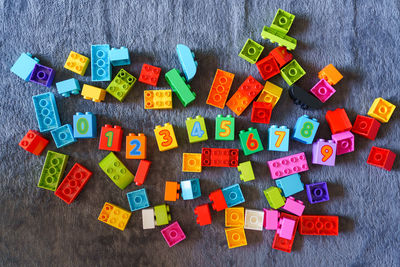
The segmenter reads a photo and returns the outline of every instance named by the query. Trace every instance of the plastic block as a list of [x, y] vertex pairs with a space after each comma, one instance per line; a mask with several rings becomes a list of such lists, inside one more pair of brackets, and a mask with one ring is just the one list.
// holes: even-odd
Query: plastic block
[[251, 127], [246, 131], [242, 130], [239, 134], [240, 143], [245, 156], [253, 154], [264, 150], [261, 140], [259, 136], [258, 131], [256, 128]]
[[332, 139], [337, 145], [336, 155], [340, 155], [352, 152], [354, 151], [354, 135], [349, 131], [345, 131], [347, 132], [343, 132], [335, 134], [332, 135]]
[[177, 139], [176, 139], [173, 127], [170, 123], [165, 123], [164, 126], [157, 125], [154, 130], [155, 135], [159, 150], [161, 152], [173, 149], [178, 147]]
[[269, 39], [271, 43], [276, 43], [280, 46], [283, 46], [287, 48], [287, 50], [293, 50], [296, 48], [297, 44], [297, 40], [281, 32], [266, 26], [264, 26], [260, 36], [264, 39]]
[[296, 222], [295, 225], [292, 237], [290, 240], [282, 238], [281, 238], [277, 232], [275, 234], [272, 246], [273, 250], [274, 249], [280, 250], [285, 252], [290, 253], [292, 248], [298, 223], [299, 219], [299, 217], [281, 212], [280, 216], [280, 220], [283, 220], [281, 219], [286, 218], [294, 220]]
[[226, 208], [225, 211], [225, 226], [228, 227], [244, 227], [245, 222], [244, 209], [243, 207], [234, 207], [232, 208]]
[[77, 95], [80, 93], [81, 89], [81, 88], [77, 79], [73, 78], [58, 82], [57, 81], [56, 85], [58, 93], [65, 97], [69, 97], [72, 94]]
[[299, 232], [302, 235], [326, 235], [337, 236], [339, 231], [339, 216], [322, 216], [304, 215], [300, 217]]
[[251, 117], [251, 122], [256, 123], [261, 123], [268, 124], [270, 121], [270, 119], [272, 111], [272, 106], [270, 103], [260, 102], [253, 102], [253, 105]]
[[333, 111], [329, 110], [326, 113], [325, 117], [330, 127], [332, 134], [341, 133], [339, 132], [349, 131], [352, 129], [352, 125], [349, 119], [345, 110], [345, 109], [341, 108], [337, 108], [337, 109]]
[[176, 201], [178, 198], [179, 200], [179, 193], [180, 185], [178, 182], [166, 181], [165, 188], [164, 200], [167, 201]]
[[127, 95], [131, 90], [136, 81], [136, 78], [132, 75], [123, 69], [120, 69], [116, 76], [115, 77], [106, 89], [106, 91], [118, 100], [122, 102], [126, 97]]
[[265, 84], [264, 88], [256, 101], [259, 102], [261, 102], [270, 103], [272, 106], [273, 109], [280, 98], [281, 95], [283, 90], [282, 88], [272, 83], [267, 81]]
[[262, 231], [263, 227], [264, 213], [263, 211], [248, 209], [246, 209], [245, 214], [245, 220], [244, 229], [253, 230]]
[[302, 191], [304, 190], [304, 184], [301, 182], [300, 175], [297, 173], [275, 180], [277, 187], [279, 187], [283, 192], [285, 197], [287, 197]]
[[50, 92], [43, 94], [32, 96], [34, 107], [35, 110], [40, 132], [47, 132], [57, 128], [61, 126], [59, 115], [55, 99], [54, 94]]
[[203, 226], [211, 224], [212, 222], [211, 214], [210, 209], [208, 204], [204, 204], [202, 205], [198, 205], [194, 210], [195, 215], [197, 215], [196, 222], [198, 224], [201, 226]]
[[71, 51], [64, 66], [64, 68], [76, 73], [82, 76], [84, 75], [88, 66], [89, 62], [89, 58], [86, 57], [73, 51]]
[[246, 43], [245, 44], [239, 54], [239, 56], [247, 61], [252, 64], [254, 64], [256, 63], [264, 48], [264, 47], [251, 39], [247, 39]]
[[251, 161], [248, 161], [240, 163], [238, 167], [237, 168], [240, 173], [240, 179], [244, 181], [245, 182], [250, 181], [255, 179], [254, 173], [253, 170], [251, 163]]
[[197, 198], [201, 196], [201, 191], [199, 179], [190, 179], [192, 180], [181, 181], [180, 183], [181, 191], [181, 195], [183, 200], [191, 200]]
[[102, 45], [91, 45], [91, 77], [92, 81], [110, 81], [111, 79], [111, 65], [109, 53], [110, 51], [110, 46], [106, 44]]
[[25, 81], [29, 81], [32, 72], [35, 66], [35, 65], [39, 63], [39, 59], [35, 57], [36, 58], [32, 58], [32, 54], [28, 53], [22, 53], [20, 56], [11, 68], [10, 70], [15, 74]]
[[396, 106], [382, 98], [376, 98], [373, 103], [368, 112], [368, 115], [374, 118], [383, 123], [387, 123], [390, 119], [396, 107]]
[[275, 16], [271, 25], [271, 28], [279, 31], [285, 34], [287, 34], [290, 29], [295, 18], [296, 17], [292, 14], [285, 11], [279, 8]]
[[285, 152], [289, 151], [289, 141], [290, 129], [289, 129], [285, 126], [276, 127], [278, 126], [276, 125], [271, 125], [269, 129], [268, 130], [268, 150], [271, 151], [278, 151]]
[[359, 115], [358, 114], [354, 123], [351, 131], [354, 133], [369, 139], [374, 141], [376, 137], [378, 132], [381, 125], [376, 119], [365, 116]]
[[191, 89], [190, 85], [186, 84], [186, 80], [182, 77], [180, 72], [176, 69], [172, 69], [165, 74], [165, 78], [167, 82], [170, 86], [172, 90], [177, 96], [181, 102], [183, 106], [187, 107], [186, 106], [195, 100], [196, 96], [196, 94], [195, 93], [191, 91]]
[[284, 46], [279, 46], [270, 51], [269, 55], [272, 55], [278, 64], [279, 67], [281, 68], [288, 63], [293, 59], [293, 55], [289, 52], [288, 52], [286, 47]]
[[281, 208], [298, 216], [301, 216], [303, 212], [305, 207], [302, 201], [298, 200], [297, 200], [293, 197], [288, 197], [286, 200], [285, 205]]
[[185, 239], [186, 239], [186, 236], [182, 230], [178, 222], [176, 221], [163, 229], [161, 232], [169, 247], [171, 247], [175, 245]]
[[194, 143], [208, 140], [208, 136], [204, 118], [199, 115], [194, 118], [188, 117], [186, 120], [186, 127], [188, 135], [189, 141], [190, 143]]
[[159, 77], [161, 72], [161, 68], [157, 67], [147, 64], [143, 64], [139, 78], [139, 82], [140, 82], [156, 87], [158, 82]]
[[222, 192], [228, 207], [232, 207], [242, 203], [245, 201], [239, 184], [235, 184], [228, 187], [222, 189]]
[[264, 80], [267, 80], [280, 73], [280, 71], [279, 67], [277, 63], [272, 55], [268, 55], [268, 56], [260, 60], [256, 63], [256, 65], [261, 76]]
[[122, 231], [124, 230], [131, 216], [131, 212], [130, 212], [115, 205], [107, 202], [106, 201], [101, 212], [98, 218], [101, 221]]
[[299, 65], [297, 61], [294, 59], [284, 67], [281, 70], [281, 74], [282, 78], [286, 81], [289, 86], [290, 86], [300, 79], [300, 78], [306, 74], [306, 73], [303, 68]]
[[42, 136], [39, 132], [33, 130], [29, 130], [27, 133], [19, 143], [20, 148], [21, 147], [25, 150], [35, 155], [41, 155], [41, 154], [48, 144], [50, 142]]
[[282, 190], [280, 188], [272, 186], [267, 189], [263, 191], [266, 198], [271, 208], [276, 209], [280, 208], [281, 207], [285, 204], [285, 196], [284, 198], [281, 194]]
[[72, 167], [70, 171], [58, 187], [56, 191], [55, 190], [55, 195], [68, 204], [70, 204], [74, 201], [88, 181], [92, 177], [92, 172], [88, 170], [79, 163], [75, 163], [73, 167]]
[[100, 161], [99, 164], [100, 167], [111, 180], [122, 190], [123, 190], [134, 180], [134, 176], [126, 167], [117, 157], [113, 152], [110, 152], [107, 156]]
[[125, 47], [120, 47], [119, 49], [115, 48], [112, 48], [109, 52], [110, 64], [111, 62], [112, 66], [118, 66], [129, 65], [131, 64], [130, 59], [129, 52], [127, 48]]
[[227, 100], [232, 83], [235, 75], [231, 73], [218, 69], [217, 70], [211, 87], [206, 103], [209, 105], [219, 108], [223, 109]]
[[369, 154], [367, 161], [368, 164], [390, 171], [391, 170], [394, 163], [395, 157], [396, 159], [396, 154], [390, 150], [373, 146]]
[[221, 189], [217, 189], [209, 194], [209, 199], [212, 203], [212, 208], [216, 211], [221, 211], [227, 208], [227, 204], [225, 200], [224, 196]]
[[50, 87], [53, 81], [55, 75], [55, 71], [52, 68], [48, 67], [38, 64], [36, 64], [33, 70], [29, 79], [29, 81], [34, 82], [34, 83], [48, 87]]
[[146, 191], [145, 187], [141, 189], [137, 190], [127, 193], [127, 197], [131, 211], [134, 211], [146, 208], [150, 206]]
[[322, 102], [325, 103], [336, 91], [329, 83], [322, 79], [309, 91]]
[[245, 109], [246, 109], [263, 88], [262, 84], [261, 84], [250, 75], [240, 86], [239, 88], [234, 94], [228, 101], [226, 104], [237, 116], [240, 116]]
[[80, 112], [78, 112], [73, 116], [74, 136], [76, 138], [95, 138], [97, 135], [97, 125], [96, 116], [90, 112], [85, 112], [85, 114]]
[[243, 227], [238, 227], [236, 228], [226, 228], [225, 231], [226, 236], [227, 240], [228, 248], [230, 249], [247, 245], [247, 242], [245, 232]]
[[49, 150], [47, 153], [44, 165], [43, 166], [40, 178], [38, 183], [38, 187], [49, 190], [54, 191], [56, 190], [59, 183], [60, 179], [64, 172], [69, 156], [64, 154], [59, 153]]
[[140, 162], [137, 171], [135, 175], [134, 181], [137, 186], [141, 186], [145, 181], [147, 177], [149, 169], [151, 165], [151, 161], [145, 160], [140, 160]]
[[321, 70], [318, 74], [318, 78], [326, 80], [330, 85], [334, 85], [340, 81], [343, 77], [337, 69], [331, 64], [329, 64]]
[[330, 140], [319, 139], [318, 141], [313, 144], [312, 157], [312, 163], [315, 164], [330, 166], [335, 166], [335, 162], [336, 156], [337, 145], [334, 141]]
[[75, 143], [77, 140], [74, 138], [72, 126], [69, 123], [51, 131], [51, 134], [55, 143], [57, 148], [59, 148]]
[[323, 105], [323, 103], [318, 99], [311, 94], [307, 92], [302, 88], [298, 86], [294, 83], [289, 89], [289, 95], [292, 100], [293, 100], [294, 104], [299, 105], [303, 109], [321, 109]]
[[154, 209], [152, 208], [148, 208], [146, 209], [142, 209], [142, 219], [143, 229], [154, 229], [155, 227], [155, 220]]
[[235, 129], [235, 118], [230, 115], [225, 116], [225, 117], [219, 114], [216, 118], [215, 136], [215, 140], [232, 141], [234, 140], [235, 136], [234, 137]]
[[215, 148], [202, 148], [202, 166], [209, 167], [237, 167], [238, 165], [238, 160], [239, 150], [237, 149]]
[[202, 157], [201, 153], [183, 153], [182, 168], [182, 172], [200, 172], [202, 171], [201, 158]]
[[169, 205], [163, 204], [162, 205], [158, 205], [154, 207], [154, 212], [156, 221], [156, 225], [159, 226], [165, 225], [170, 223], [169, 222], [171, 221], [171, 217], [170, 212], [169, 214], [170, 209]]
[[279, 211], [278, 210], [264, 209], [263, 208], [264, 214], [264, 220], [263, 227], [267, 230], [277, 230], [278, 228], [279, 215]]
[[157, 109], [155, 110], [162, 109], [172, 109], [173, 106], [172, 101], [172, 91], [170, 90], [145, 90], [144, 93], [144, 108], [147, 109]]
[[181, 44], [176, 45], [176, 50], [180, 64], [185, 76], [186, 81], [189, 82], [193, 79], [196, 73], [198, 64], [194, 59], [195, 59], [195, 55], [194, 54], [190, 49], [190, 48], [185, 45]]
[[133, 133], [129, 133], [129, 134], [126, 138], [126, 158], [129, 159], [145, 159], [147, 154], [147, 138], [144, 133], [140, 133], [137, 135]]
[[286, 218], [282, 218], [279, 222], [279, 225], [277, 230], [277, 234], [279, 234], [279, 237], [290, 240], [292, 237], [294, 230], [295, 224], [296, 226], [296, 221], [291, 219]]
[[295, 125], [292, 138], [297, 141], [306, 144], [312, 144], [320, 124], [319, 123], [316, 118], [311, 118], [307, 115], [302, 115], [304, 116], [299, 117]]
[[90, 100], [94, 102], [100, 102], [104, 100], [106, 95], [106, 90], [93, 86], [92, 86], [85, 84], [84, 84], [82, 88], [81, 95], [82, 95], [84, 99]]
[[293, 174], [303, 172], [309, 170], [306, 158], [304, 152], [296, 154], [269, 161], [267, 163], [269, 167], [272, 179], [276, 179]]
[[106, 125], [101, 128], [100, 138], [99, 145], [99, 149], [101, 150], [116, 151], [116, 152], [121, 151], [121, 147], [123, 131], [121, 127], [119, 126], [114, 126], [106, 124]]
[[329, 200], [329, 194], [326, 182], [318, 182], [320, 183], [308, 184], [306, 186], [306, 190], [308, 199], [311, 204], [314, 204], [327, 201]]

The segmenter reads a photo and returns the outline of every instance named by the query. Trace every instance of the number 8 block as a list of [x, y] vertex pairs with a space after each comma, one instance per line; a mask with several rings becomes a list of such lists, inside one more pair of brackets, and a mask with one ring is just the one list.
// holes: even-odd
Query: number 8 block
[[195, 119], [188, 117], [186, 120], [186, 125], [189, 141], [190, 143], [194, 143], [208, 140], [207, 130], [206, 128], [205, 121], [203, 117], [198, 115]]
[[289, 150], [289, 135], [290, 129], [289, 129], [285, 126], [280, 126], [279, 128], [275, 125], [271, 125], [271, 126], [268, 130], [268, 135], [269, 133], [268, 140], [268, 150], [271, 151], [280, 151], [284, 152]]
[[74, 138], [95, 138], [97, 134], [97, 128], [96, 119], [95, 115], [90, 112], [87, 112], [84, 114], [80, 112], [77, 112], [76, 115], [73, 115], [73, 124], [74, 132], [73, 130]]
[[245, 156], [259, 152], [264, 150], [262, 143], [259, 136], [258, 131], [256, 128], [251, 127], [246, 131], [242, 130], [241, 132], [240, 130], [239, 136], [240, 142]]
[[302, 115], [304, 116], [299, 117], [294, 128], [294, 132], [292, 138], [295, 140], [305, 144], [312, 144], [313, 141], [316, 133], [319, 126], [319, 122], [314, 118], [308, 118], [310, 117], [306, 115]]
[[319, 139], [318, 141], [313, 144], [312, 157], [312, 163], [315, 164], [330, 166], [335, 166], [336, 153], [337, 145], [333, 140], [329, 140]]
[[133, 133], [129, 133], [129, 134], [126, 138], [126, 159], [144, 159], [146, 158], [147, 144], [147, 138], [142, 132], [137, 135]]
[[176, 148], [178, 147], [177, 140], [174, 133], [173, 126], [169, 123], [165, 123], [164, 126], [157, 125], [154, 130], [159, 149], [161, 152]]

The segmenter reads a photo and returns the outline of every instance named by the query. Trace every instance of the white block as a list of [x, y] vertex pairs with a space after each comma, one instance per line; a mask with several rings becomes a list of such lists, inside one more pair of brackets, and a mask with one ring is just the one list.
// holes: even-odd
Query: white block
[[143, 229], [153, 229], [155, 228], [155, 224], [154, 209], [152, 208], [142, 209], [142, 215]]
[[262, 231], [263, 225], [264, 213], [263, 211], [248, 209], [246, 209], [245, 212], [245, 222], [244, 229]]

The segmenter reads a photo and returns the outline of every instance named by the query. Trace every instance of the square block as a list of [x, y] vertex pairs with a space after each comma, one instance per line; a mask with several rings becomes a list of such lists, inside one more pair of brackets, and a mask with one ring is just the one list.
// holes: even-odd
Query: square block
[[284, 197], [281, 195], [282, 191], [280, 188], [272, 186], [265, 190], [263, 192], [271, 208], [276, 209], [280, 208], [280, 207], [284, 206], [285, 202], [285, 197]]
[[41, 154], [48, 144], [50, 142], [42, 136], [39, 132], [33, 130], [29, 130], [27, 133], [19, 143], [20, 148], [21, 147], [25, 150], [35, 155], [41, 155]]
[[71, 144], [76, 142], [77, 140], [74, 138], [73, 133], [72, 127], [69, 123], [51, 131], [51, 134], [55, 143], [57, 148], [60, 148]]
[[35, 58], [32, 57], [32, 54], [28, 53], [22, 53], [20, 56], [11, 68], [10, 70], [15, 74], [25, 81], [29, 81], [32, 72], [35, 66], [35, 65], [39, 63], [39, 59]]
[[328, 201], [329, 199], [329, 194], [326, 182], [318, 182], [320, 183], [308, 184], [306, 186], [306, 190], [308, 199], [311, 204], [313, 204]]
[[131, 212], [130, 212], [115, 205], [107, 202], [106, 201], [101, 212], [98, 218], [101, 221], [122, 231], [124, 231], [129, 220], [131, 216]]
[[245, 232], [243, 227], [238, 227], [236, 228], [226, 228], [225, 231], [226, 236], [227, 240], [228, 248], [230, 249], [247, 245], [247, 242]]
[[267, 80], [280, 73], [280, 71], [279, 67], [277, 63], [272, 55], [268, 55], [268, 56], [260, 60], [256, 63], [256, 65], [261, 76], [264, 80]]
[[166, 181], [165, 188], [164, 200], [167, 201], [176, 201], [178, 198], [179, 200], [179, 193], [180, 185], [178, 182]]
[[182, 172], [200, 172], [202, 171], [201, 158], [202, 154], [200, 153], [183, 153], [182, 168]]
[[217, 211], [219, 211], [223, 210], [227, 208], [227, 204], [225, 200], [224, 196], [221, 189], [217, 189], [209, 194], [209, 199], [212, 203], [212, 208]]
[[277, 210], [265, 209], [265, 208], [263, 209], [264, 213], [264, 220], [263, 227], [267, 230], [277, 230], [278, 228], [279, 215], [279, 211]]
[[134, 176], [126, 167], [117, 157], [113, 152], [110, 152], [107, 156], [100, 161], [99, 164], [100, 167], [103, 171], [121, 190], [123, 190], [134, 180]]
[[296, 221], [288, 218], [281, 218], [283, 219], [279, 220], [279, 225], [277, 230], [277, 234], [282, 238], [290, 240], [292, 237], [296, 223]]
[[198, 64], [195, 60], [195, 56], [194, 52], [191, 51], [190, 48], [185, 45], [181, 44], [177, 44], [176, 49], [176, 50], [180, 64], [184, 73], [185, 78], [187, 82], [190, 82], [194, 77], [196, 73]]
[[163, 109], [172, 109], [173, 105], [172, 104], [172, 91], [170, 90], [145, 90], [144, 93], [144, 108], [147, 109], [156, 109], [154, 110]]
[[281, 68], [288, 63], [293, 59], [293, 55], [289, 52], [288, 52], [286, 47], [284, 46], [279, 46], [270, 51], [269, 55], [272, 55], [278, 64], [280, 68]]
[[51, 68], [38, 64], [36, 64], [33, 70], [29, 79], [29, 81], [34, 82], [34, 83], [48, 87], [50, 87], [53, 81], [55, 75], [55, 71]]
[[238, 158], [239, 150], [237, 149], [214, 148], [213, 148], [202, 148], [202, 166], [213, 167], [237, 167], [238, 165]]
[[232, 207], [239, 204], [243, 203], [245, 200], [244, 198], [239, 184], [235, 184], [233, 185], [232, 185], [222, 189], [222, 192], [228, 207]]
[[383, 123], [387, 123], [390, 119], [396, 107], [396, 106], [382, 98], [376, 98], [373, 103], [368, 112], [368, 115], [374, 118]]
[[188, 135], [189, 141], [190, 143], [194, 143], [208, 140], [208, 136], [204, 118], [199, 115], [194, 118], [188, 117], [186, 120], [186, 127]]
[[49, 150], [47, 153], [46, 158], [44, 163], [39, 181], [37, 186], [41, 188], [53, 191], [57, 189], [60, 179], [64, 172], [69, 156], [64, 154], [59, 153]]
[[289, 214], [281, 212], [280, 216], [280, 220], [283, 220], [281, 219], [286, 218], [294, 220], [296, 222], [295, 225], [292, 237], [290, 240], [282, 238], [281, 238], [277, 232], [275, 234], [272, 246], [273, 249], [280, 250], [285, 252], [290, 253], [292, 248], [298, 223], [299, 219], [299, 217]]
[[325, 103], [336, 91], [328, 82], [322, 79], [309, 91], [313, 94], [322, 102]]
[[109, 52], [110, 64], [111, 62], [112, 66], [118, 66], [129, 65], [131, 64], [130, 59], [129, 52], [127, 48], [126, 47], [122, 47], [120, 48], [112, 48]]
[[91, 45], [91, 77], [92, 81], [110, 81], [111, 79], [111, 65], [109, 53], [110, 51], [110, 46], [106, 44], [102, 45]]
[[33, 102], [37, 120], [38, 122], [40, 132], [47, 132], [57, 128], [61, 126], [61, 124], [57, 107], [55, 99], [54, 94], [50, 92], [46, 93], [33, 96], [32, 97]]
[[295, 18], [296, 17], [292, 14], [281, 9], [278, 9], [278, 10], [275, 16], [271, 25], [271, 29], [272, 28], [281, 32], [285, 34], [287, 34], [290, 29]]
[[240, 50], [239, 56], [247, 61], [252, 64], [256, 63], [264, 48], [264, 47], [251, 39], [247, 39], [247, 40], [244, 46], [241, 51]]
[[127, 193], [127, 197], [131, 211], [134, 211], [146, 208], [150, 206], [146, 191], [145, 187], [141, 189], [137, 190]]
[[278, 43], [279, 46], [283, 46], [287, 48], [289, 50], [293, 50], [296, 48], [297, 44], [297, 40], [275, 29], [271, 28], [267, 26], [264, 26], [262, 31], [261, 36], [264, 39], [268, 39], [273, 43]]
[[99, 147], [100, 150], [117, 151], [115, 152], [121, 151], [122, 138], [123, 132], [122, 128], [119, 126], [114, 126], [106, 124], [106, 125], [101, 128]]
[[299, 232], [302, 235], [324, 235], [337, 236], [339, 231], [339, 216], [322, 216], [304, 215], [300, 217]]
[[270, 103], [260, 102], [253, 102], [252, 112], [251, 117], [251, 122], [256, 123], [262, 123], [267, 124], [270, 122], [270, 118], [272, 113], [272, 106]]
[[365, 116], [359, 115], [357, 115], [356, 119], [353, 126], [351, 130], [354, 133], [369, 139], [374, 141], [376, 137], [378, 132], [381, 125], [376, 119]]
[[300, 175], [297, 173], [275, 180], [277, 187], [279, 187], [283, 192], [285, 197], [287, 197], [302, 191], [304, 190], [304, 184], [301, 182]]
[[155, 135], [159, 150], [161, 152], [173, 149], [178, 147], [177, 139], [176, 139], [173, 127], [170, 123], [165, 123], [164, 126], [157, 125], [154, 130]]
[[226, 208], [225, 211], [225, 226], [228, 227], [244, 227], [245, 222], [244, 209], [243, 207], [236, 207], [234, 208]]
[[306, 171], [309, 169], [308, 166], [306, 158], [304, 152], [296, 154], [269, 161], [267, 163], [269, 167], [271, 176], [272, 179], [276, 179], [296, 173], [298, 173]]
[[219, 114], [216, 118], [215, 136], [215, 140], [234, 141], [235, 125], [235, 118], [230, 115], [228, 115], [224, 117], [223, 116]]
[[161, 68], [157, 67], [147, 64], [143, 64], [139, 78], [139, 82], [140, 82], [156, 87], [161, 72]]
[[244, 229], [262, 231], [263, 225], [264, 216], [264, 212], [262, 211], [250, 209], [246, 209], [245, 214], [245, 222]]
[[89, 63], [89, 58], [86, 57], [73, 51], [71, 51], [64, 66], [64, 68], [76, 73], [82, 76], [84, 76], [85, 73]]
[[319, 123], [316, 118], [311, 118], [307, 115], [302, 115], [304, 116], [299, 117], [295, 125], [292, 138], [297, 141], [306, 144], [312, 144], [313, 141], [317, 131], [320, 124]]
[[300, 66], [296, 60], [293, 60], [281, 69], [281, 74], [282, 78], [286, 81], [289, 86], [290, 86], [293, 84], [306, 74], [306, 73], [302, 67]]
[[126, 138], [126, 158], [129, 159], [144, 159], [146, 158], [147, 146], [147, 138], [144, 133], [140, 133], [137, 135], [133, 133], [129, 133], [129, 134]]
[[258, 131], [256, 128], [251, 127], [246, 131], [242, 130], [239, 134], [240, 143], [245, 156], [253, 154], [264, 150], [261, 140], [259, 136]]
[[146, 209], [142, 209], [142, 221], [143, 229], [154, 229], [155, 227], [155, 220], [154, 209], [152, 208], [148, 208]]
[[64, 97], [69, 97], [72, 93], [73, 95], [77, 95], [80, 93], [81, 89], [81, 88], [77, 79], [73, 78], [58, 82], [57, 81], [56, 85], [58, 93], [62, 95]]
[[337, 145], [334, 141], [330, 140], [319, 139], [318, 141], [313, 144], [312, 155], [312, 163], [315, 164], [330, 166], [335, 166], [335, 162], [336, 156]]
[[218, 69], [217, 70], [206, 102], [209, 105], [219, 108], [223, 109], [227, 100], [232, 83], [235, 75], [231, 73]]
[[135, 175], [134, 181], [137, 186], [141, 186], [145, 181], [147, 177], [149, 170], [149, 169], [151, 165], [151, 161], [145, 160], [140, 160], [140, 162]]
[[97, 135], [97, 125], [96, 116], [90, 112], [85, 112], [85, 114], [80, 112], [77, 112], [73, 117], [73, 128], [74, 138], [95, 138]]
[[209, 206], [208, 204], [204, 204], [196, 207], [194, 210], [195, 215], [197, 215], [196, 222], [198, 224], [201, 226], [203, 226], [208, 225], [212, 223], [212, 220]]
[[240, 179], [244, 181], [245, 182], [250, 181], [255, 179], [254, 173], [253, 170], [251, 163], [251, 161], [248, 161], [240, 163], [238, 167], [237, 168], [240, 173]]
[[170, 86], [173, 92], [175, 93], [182, 104], [185, 107], [195, 100], [196, 96], [196, 94], [195, 93], [191, 91], [191, 86], [187, 84], [185, 78], [181, 76], [181, 74], [178, 70], [174, 68], [165, 74], [165, 78], [167, 82]]
[[289, 129], [285, 126], [276, 127], [278, 126], [276, 125], [271, 125], [269, 129], [268, 130], [268, 150], [271, 151], [278, 151], [285, 152], [289, 151], [289, 141], [290, 129]]
[[136, 81], [136, 78], [132, 75], [123, 69], [120, 69], [116, 76], [115, 77], [106, 89], [106, 91], [118, 100], [122, 102], [126, 97], [131, 90]]
[[302, 201], [296, 199], [290, 196], [290, 197], [287, 198], [285, 204], [282, 208], [282, 209], [294, 214], [298, 216], [301, 216], [303, 212], [305, 207]]
[[162, 205], [158, 205], [154, 207], [154, 212], [156, 221], [155, 221], [157, 226], [160, 226], [168, 224], [171, 220], [171, 216], [169, 212], [170, 210], [170, 209], [169, 205], [163, 204]]
[[367, 163], [374, 166], [385, 169], [385, 170], [389, 171], [391, 170], [394, 163], [395, 157], [396, 159], [396, 154], [390, 150], [389, 149], [385, 149], [373, 146], [371, 149], [370, 153], [367, 160]]
[[161, 232], [169, 247], [171, 247], [175, 245], [185, 239], [186, 239], [186, 236], [182, 230], [178, 222], [176, 221], [163, 229]]
[[341, 133], [339, 132], [349, 131], [352, 129], [352, 125], [349, 119], [345, 110], [345, 109], [341, 108], [337, 108], [337, 109], [333, 111], [329, 110], [326, 113], [325, 117], [330, 127], [332, 134]]
[[99, 102], [104, 101], [106, 94], [106, 90], [93, 86], [89, 86], [91, 85], [84, 84], [82, 88], [81, 95], [82, 95], [84, 99], [90, 100], [94, 102]]
[[259, 97], [256, 101], [259, 102], [261, 102], [270, 103], [272, 106], [273, 109], [274, 107], [280, 98], [283, 90], [282, 88], [272, 83], [267, 81], [265, 84], [264, 88], [261, 93]]
[[318, 74], [318, 78], [326, 80], [330, 85], [334, 85], [340, 81], [343, 77], [337, 69], [331, 64], [329, 64], [321, 70]]
[[343, 132], [335, 134], [332, 135], [332, 139], [337, 145], [336, 155], [340, 155], [352, 152], [354, 151], [354, 135], [349, 131], [345, 131], [347, 132]]
[[191, 200], [197, 198], [201, 196], [201, 191], [199, 179], [193, 179], [189, 180], [183, 181], [180, 182], [181, 194], [183, 200]]

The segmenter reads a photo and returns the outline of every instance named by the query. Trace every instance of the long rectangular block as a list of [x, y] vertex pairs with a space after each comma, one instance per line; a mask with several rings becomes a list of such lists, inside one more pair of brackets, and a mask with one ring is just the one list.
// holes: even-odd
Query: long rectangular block
[[99, 164], [100, 167], [115, 184], [122, 190], [126, 188], [134, 179], [134, 176], [117, 157], [113, 152], [110, 152], [107, 156], [100, 161]]
[[60, 179], [64, 172], [69, 156], [64, 154], [63, 154], [48, 150], [45, 161], [38, 184], [38, 187], [49, 190], [54, 191], [56, 190], [59, 183]]
[[207, 167], [238, 167], [239, 150], [237, 149], [215, 148], [202, 148], [202, 150], [201, 165]]
[[235, 75], [231, 73], [218, 69], [217, 70], [206, 102], [208, 105], [215, 106], [215, 107], [223, 109], [227, 100], [232, 83]]
[[300, 217], [299, 232], [302, 235], [328, 235], [337, 236], [339, 232], [339, 218], [338, 216], [304, 215]]
[[191, 89], [190, 85], [186, 84], [185, 78], [182, 77], [180, 73], [177, 69], [172, 69], [165, 74], [165, 78], [167, 82], [170, 86], [172, 90], [178, 97], [181, 102], [185, 107], [189, 104], [194, 101], [196, 97], [195, 93], [191, 91]]
[[111, 79], [111, 65], [109, 53], [110, 51], [110, 47], [107, 43], [103, 45], [91, 45], [91, 75], [92, 81], [110, 81]]
[[54, 94], [50, 92], [43, 94], [32, 96], [32, 98], [40, 132], [47, 132], [57, 128], [61, 126], [61, 124], [57, 107], [55, 99]]
[[306, 158], [304, 152], [296, 154], [269, 161], [267, 163], [269, 167], [271, 176], [272, 179], [276, 179], [296, 173], [298, 173], [306, 171], [309, 169]]

